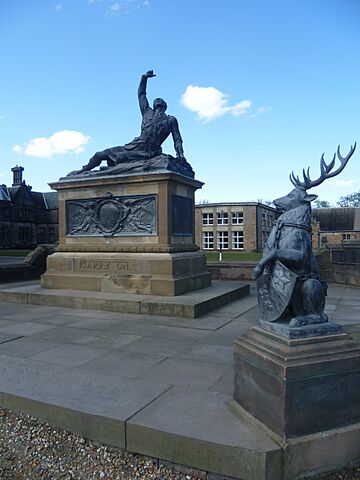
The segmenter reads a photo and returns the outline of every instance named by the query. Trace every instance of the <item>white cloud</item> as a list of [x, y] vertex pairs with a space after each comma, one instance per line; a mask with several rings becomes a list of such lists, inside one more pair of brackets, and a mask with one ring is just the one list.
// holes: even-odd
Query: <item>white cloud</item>
[[130, 14], [131, 12], [140, 10], [142, 8], [150, 8], [151, 4], [150, 0], [87, 0], [89, 4], [93, 5], [98, 4], [103, 4], [105, 11], [106, 15], [111, 16], [117, 16], [123, 14]]
[[108, 9], [109, 13], [113, 14], [117, 14], [120, 10], [120, 4], [119, 2], [115, 2], [110, 5], [109, 5]]
[[227, 113], [237, 116], [245, 114], [251, 106], [251, 100], [244, 100], [232, 106], [228, 106], [228, 96], [223, 93], [219, 90], [213, 87], [201, 87], [189, 85], [181, 98], [181, 103], [191, 111], [196, 113], [199, 119], [205, 121], [205, 122], [213, 120]]
[[23, 147], [22, 147], [19, 145], [14, 145], [12, 149], [14, 152], [18, 153], [22, 153], [23, 151]]
[[54, 133], [53, 135], [47, 138], [43, 137], [34, 138], [24, 146], [16, 145], [13, 147], [13, 151], [20, 153], [24, 153], [29, 156], [44, 158], [50, 158], [54, 155], [70, 153], [74, 153], [78, 154], [84, 151], [84, 147], [90, 139], [90, 136], [85, 136], [82, 132], [67, 130], [63, 130]]
[[262, 106], [258, 108], [254, 113], [250, 115], [250, 118], [255, 118], [259, 115], [267, 113], [271, 111], [271, 107]]
[[351, 179], [352, 180], [329, 180], [327, 181], [327, 185], [334, 187], [350, 187], [354, 185], [355, 181]]

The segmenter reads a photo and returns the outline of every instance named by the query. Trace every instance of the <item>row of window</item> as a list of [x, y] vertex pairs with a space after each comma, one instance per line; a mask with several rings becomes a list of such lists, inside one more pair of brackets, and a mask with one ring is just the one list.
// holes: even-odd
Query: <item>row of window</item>
[[[342, 236], [342, 241], [349, 240], [353, 239], [352, 238], [352, 235], [349, 233], [343, 233]], [[325, 244], [328, 242], [328, 237], [326, 236], [321, 236], [321, 241], [324, 245]], [[335, 244], [335, 241], [334, 242]]]
[[[232, 232], [232, 243], [231, 248], [240, 250], [244, 248], [244, 233], [241, 231]], [[217, 232], [217, 250], [225, 250], [229, 249], [229, 237], [228, 232]], [[203, 249], [214, 249], [214, 232], [203, 232]]]
[[[232, 225], [239, 225], [243, 224], [243, 212], [232, 212], [231, 215], [231, 221]], [[223, 212], [223, 211], [217, 213], [217, 225], [228, 225], [229, 218], [228, 216], [228, 212]], [[202, 213], [202, 225], [213, 225], [214, 223], [214, 217], [213, 213]]]
[[262, 221], [263, 227], [272, 227], [274, 222], [275, 218], [272, 213], [267, 213], [263, 212], [262, 215]]
[[41, 227], [36, 229], [35, 233], [31, 227], [32, 226], [21, 226], [13, 231], [9, 225], [5, 225], [0, 223], [0, 244], [9, 242], [11, 237], [13, 237], [14, 242], [19, 243], [30, 244], [39, 243], [51, 243], [55, 242], [57, 237], [55, 227]]

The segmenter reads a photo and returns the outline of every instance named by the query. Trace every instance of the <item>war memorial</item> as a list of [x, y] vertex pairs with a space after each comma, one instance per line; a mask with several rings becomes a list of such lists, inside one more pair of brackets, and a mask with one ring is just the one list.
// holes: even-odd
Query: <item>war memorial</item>
[[[41, 419], [94, 440], [200, 471], [203, 478], [235, 478], [245, 480], [291, 480], [337, 469], [360, 460], [360, 348], [345, 331], [336, 313], [341, 301], [347, 302], [346, 291], [333, 288], [333, 308], [326, 308], [327, 285], [319, 276], [311, 246], [311, 201], [317, 198], [306, 191], [341, 173], [356, 150], [355, 144], [343, 158], [340, 149], [328, 165], [322, 156], [319, 179], [311, 180], [309, 170], [300, 178], [292, 174], [293, 191], [273, 202], [280, 214], [270, 234], [263, 256], [253, 272], [257, 283], [257, 299], [251, 286], [237, 282], [211, 282], [205, 258], [194, 242], [194, 192], [202, 186], [184, 155], [183, 144], [177, 119], [166, 114], [166, 102], [156, 98], [151, 108], [147, 98], [147, 81], [156, 75], [151, 70], [141, 77], [138, 93], [142, 122], [140, 136], [125, 145], [95, 153], [87, 164], [50, 184], [59, 194], [59, 247], [48, 259], [41, 285], [35, 282], [1, 286], [0, 295], [4, 313], [13, 308], [26, 309], [28, 322], [2, 327], [0, 335], [7, 336], [7, 348], [29, 349], [22, 358], [9, 356], [1, 349], [0, 405], [38, 415]], [[162, 153], [161, 144], [171, 134], [177, 157]], [[337, 321], [328, 318], [332, 311]]]

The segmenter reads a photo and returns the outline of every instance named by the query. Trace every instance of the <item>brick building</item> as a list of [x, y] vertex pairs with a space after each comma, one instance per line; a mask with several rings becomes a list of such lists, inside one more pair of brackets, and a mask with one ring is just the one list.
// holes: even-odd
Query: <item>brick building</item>
[[251, 252], [258, 251], [262, 251], [264, 244], [270, 232], [276, 217], [276, 210], [269, 206], [256, 202], [238, 202], [236, 203], [212, 203], [197, 205], [195, 207], [195, 240], [202, 250], [218, 250], [241, 251]]
[[32, 187], [27, 185], [25, 181], [22, 179], [23, 167], [17, 166], [12, 168], [13, 176], [13, 183], [11, 187], [4, 185], [0, 185], [0, 248], [33, 248], [42, 243], [53, 243], [57, 241], [58, 237], [58, 201], [56, 192], [48, 192], [44, 193], [32, 191]]
[[312, 209], [313, 224], [313, 234], [312, 238], [313, 244], [313, 248], [318, 249], [326, 246], [339, 245], [344, 242], [360, 240], [360, 207], [349, 207], [337, 208], [328, 208]]

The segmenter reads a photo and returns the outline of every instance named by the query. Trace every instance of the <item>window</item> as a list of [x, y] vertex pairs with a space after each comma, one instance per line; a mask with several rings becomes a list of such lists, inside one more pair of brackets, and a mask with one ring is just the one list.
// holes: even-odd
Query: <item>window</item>
[[29, 243], [31, 239], [31, 232], [30, 228], [25, 226], [26, 227], [22, 226], [19, 229], [19, 239], [20, 243], [25, 244]]
[[228, 225], [228, 213], [222, 211], [217, 213], [217, 225]]
[[218, 232], [217, 237], [217, 248], [220, 250], [224, 250], [228, 249], [228, 232]]
[[53, 243], [55, 240], [55, 228], [53, 227], [49, 227], [48, 232], [48, 240], [49, 238], [48, 242], [50, 243]]
[[243, 249], [244, 247], [244, 235], [243, 231], [236, 231], [232, 233], [232, 248], [235, 249]]
[[232, 212], [232, 224], [234, 225], [238, 225], [243, 224], [243, 212]]
[[37, 242], [40, 243], [45, 243], [46, 241], [46, 231], [44, 227], [40, 227], [38, 230], [37, 235]]
[[202, 213], [202, 225], [213, 225], [213, 213]]
[[347, 233], [346, 234], [342, 234], [342, 239], [345, 240], [350, 240], [351, 238], [351, 234]]
[[203, 249], [214, 249], [214, 237], [213, 232], [203, 232]]

